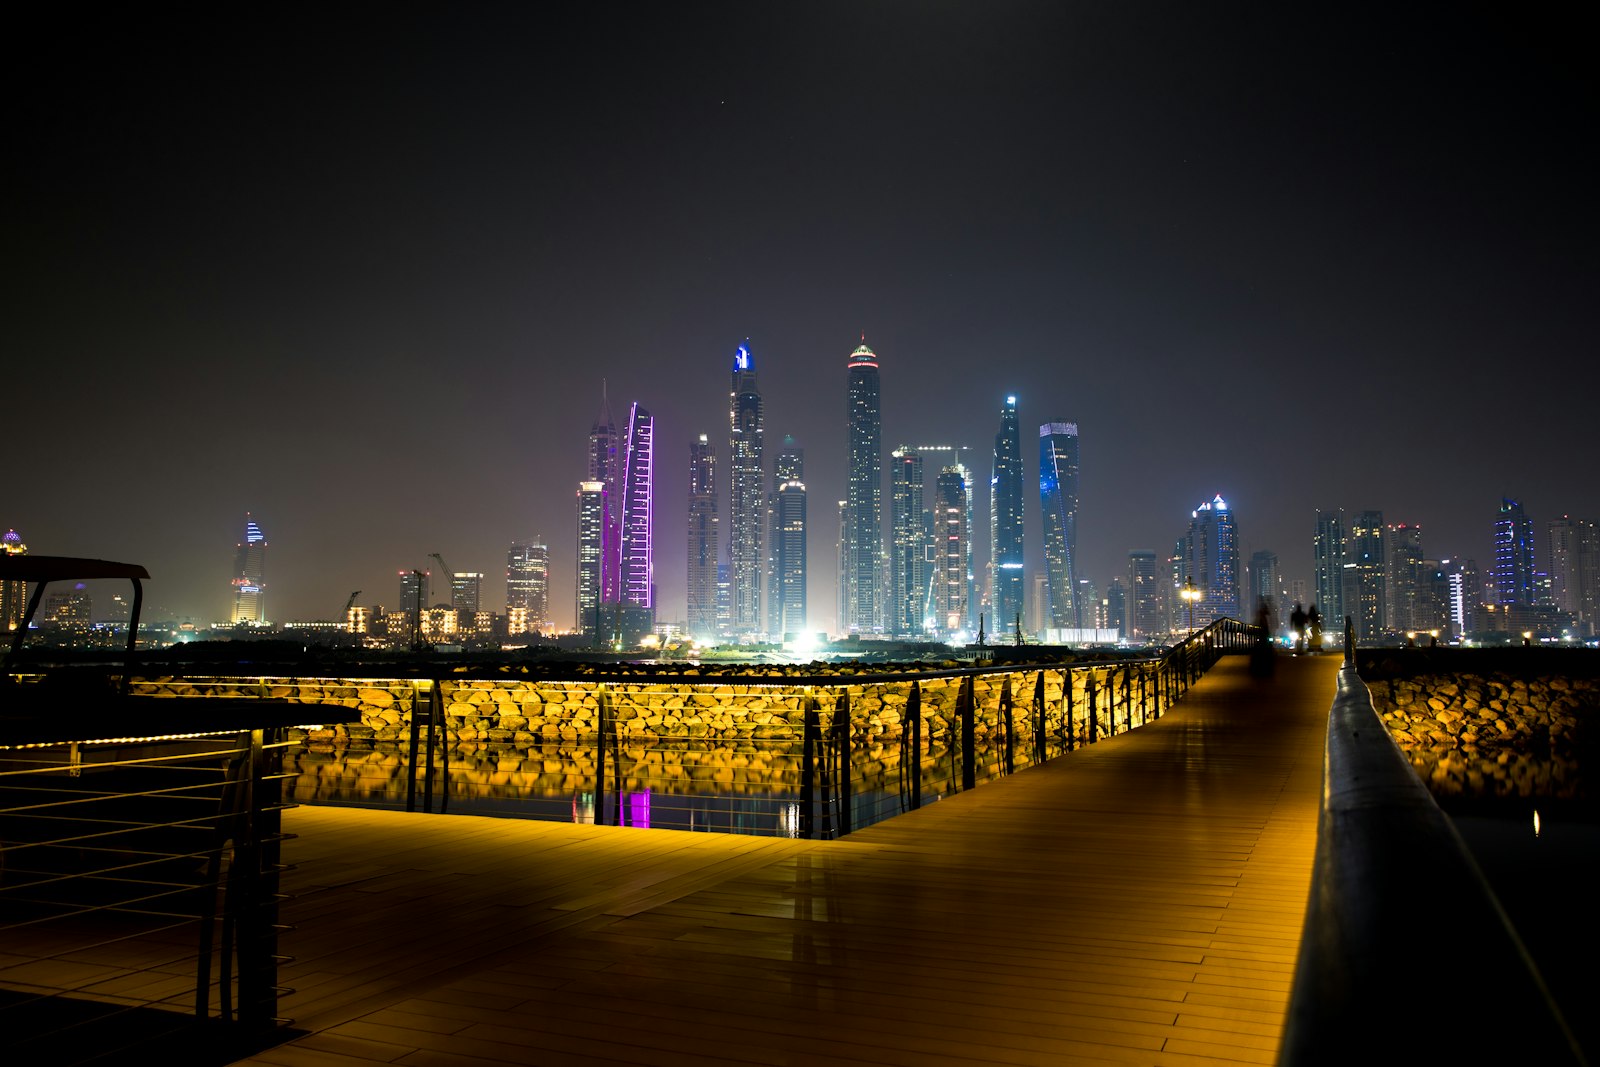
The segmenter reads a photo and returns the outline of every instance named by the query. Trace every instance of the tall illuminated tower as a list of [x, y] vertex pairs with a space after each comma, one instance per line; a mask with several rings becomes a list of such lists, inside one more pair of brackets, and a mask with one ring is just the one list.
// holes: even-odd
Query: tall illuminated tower
[[687, 548], [687, 623], [691, 637], [708, 640], [718, 635], [718, 568], [719, 524], [716, 479], [716, 451], [705, 433], [690, 443]]
[[990, 587], [994, 616], [992, 632], [1000, 636], [1015, 636], [1021, 623], [1024, 600], [1024, 476], [1016, 396], [1007, 396], [1002, 410], [1000, 428], [995, 437], [990, 502]]
[[1324, 629], [1341, 634], [1344, 616], [1352, 619], [1357, 639], [1372, 640], [1387, 631], [1385, 563], [1386, 557], [1382, 511], [1361, 511], [1349, 527], [1346, 543], [1346, 558], [1342, 569], [1341, 592], [1342, 617], [1332, 619], [1323, 611]]
[[1164, 587], [1155, 551], [1137, 550], [1128, 554], [1129, 636], [1144, 643], [1153, 642], [1168, 630], [1164, 606]]
[[1420, 527], [1414, 524], [1392, 523], [1386, 526], [1384, 533], [1385, 565], [1385, 616], [1388, 630], [1399, 632], [1430, 629], [1437, 624], [1434, 620], [1436, 614], [1429, 603], [1427, 580], [1430, 570], [1425, 563]]
[[1237, 532], [1232, 512], [1220, 494], [1201, 504], [1191, 514], [1191, 522], [1182, 543], [1185, 577], [1192, 581], [1200, 596], [1193, 609], [1193, 624], [1198, 628], [1220, 618], [1240, 619], [1240, 577]]
[[1498, 603], [1531, 606], [1536, 602], [1533, 525], [1520, 502], [1503, 497], [1494, 526], [1494, 559], [1493, 582]]
[[[22, 624], [26, 611], [28, 593], [26, 581], [0, 581], [0, 629], [8, 633], [17, 630]], [[28, 551], [19, 534], [11, 528], [0, 542], [0, 552], [6, 555], [26, 555]]]
[[928, 512], [926, 507], [923, 457], [917, 449], [903, 446], [892, 452], [890, 463], [891, 502], [891, 536], [887, 632], [895, 636], [904, 637], [920, 636], [924, 632], [930, 549], [927, 536]]
[[[1342, 578], [1347, 552], [1346, 528], [1342, 508], [1315, 511], [1315, 527], [1313, 547], [1313, 563], [1314, 577], [1313, 601], [1327, 628], [1336, 626], [1341, 634], [1345, 611], [1342, 587]], [[1305, 604], [1308, 610], [1313, 604]]]
[[259, 526], [247, 512], [243, 540], [236, 545], [235, 576], [232, 581], [234, 596], [232, 622], [236, 624], [262, 625], [267, 621], [264, 606], [264, 559], [267, 543]]
[[734, 354], [730, 395], [730, 443], [729, 454], [730, 492], [728, 512], [731, 613], [731, 629], [735, 635], [752, 634], [761, 629], [761, 582], [763, 566], [764, 484], [764, 416], [757, 376], [748, 344], [741, 344]]
[[624, 449], [622, 474], [621, 545], [620, 560], [621, 564], [620, 603], [639, 608], [652, 608], [654, 604], [653, 544], [653, 453], [654, 419], [647, 410], [635, 403], [631, 407]]
[[969, 590], [970, 500], [968, 480], [964, 467], [954, 464], [944, 468], [936, 478], [934, 512], [935, 550], [933, 583], [933, 612], [936, 628], [948, 637], [969, 628]]
[[590, 431], [587, 480], [601, 482], [605, 490], [599, 569], [600, 577], [599, 595], [601, 603], [614, 603], [621, 599], [620, 572], [621, 530], [620, 506], [623, 498], [620, 489], [621, 463], [621, 443], [618, 430], [613, 420], [607, 392], [603, 381], [601, 411]]
[[1579, 636], [1594, 636], [1597, 631], [1597, 610], [1600, 606], [1600, 534], [1594, 522], [1564, 515], [1547, 523], [1547, 568], [1550, 575], [1552, 600], [1556, 609], [1569, 615]]
[[1059, 629], [1078, 629], [1087, 625], [1084, 607], [1079, 601], [1079, 585], [1076, 564], [1076, 524], [1079, 502], [1079, 439], [1077, 423], [1050, 422], [1041, 425], [1039, 430], [1041, 511], [1043, 515], [1044, 551], [1050, 601], [1051, 627]]
[[775, 465], [771, 539], [771, 571], [769, 583], [768, 628], [773, 636], [802, 633], [808, 628], [807, 590], [807, 499], [804, 481], [803, 450], [795, 444], [792, 437], [786, 436]]
[[575, 629], [592, 640], [596, 639], [599, 629], [599, 607], [601, 603], [601, 579], [607, 500], [606, 484], [599, 479], [580, 482], [577, 494], [577, 547], [575, 597]]
[[846, 597], [845, 626], [849, 633], [867, 634], [883, 629], [881, 575], [883, 551], [882, 508], [882, 459], [879, 360], [864, 342], [851, 353], [848, 362], [848, 416], [846, 558]]

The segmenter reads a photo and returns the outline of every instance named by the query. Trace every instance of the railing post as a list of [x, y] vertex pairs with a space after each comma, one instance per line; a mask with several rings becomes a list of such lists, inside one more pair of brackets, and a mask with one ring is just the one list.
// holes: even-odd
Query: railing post
[[814, 749], [817, 730], [817, 703], [814, 697], [808, 693], [804, 703], [802, 722], [802, 752], [799, 831], [801, 839], [812, 839], [814, 832], [815, 754]]
[[1003, 755], [1005, 772], [1008, 776], [1014, 772], [1014, 760], [1013, 703], [1010, 674], [1004, 677], [1000, 699], [1000, 713], [1005, 733]]
[[417, 764], [422, 711], [422, 696], [417, 682], [414, 678], [411, 683], [412, 693], [408, 755], [406, 763], [406, 812], [415, 811]]
[[1035, 688], [1033, 707], [1034, 762], [1039, 765], [1047, 761], [1045, 706], [1045, 672], [1042, 668], [1038, 673]]
[[921, 779], [922, 723], [920, 683], [913, 679], [911, 699], [908, 703], [912, 734], [910, 770], [911, 774], [911, 808], [916, 809], [921, 807]]
[[851, 832], [852, 824], [851, 802], [852, 798], [851, 765], [852, 741], [851, 714], [847, 690], [840, 694], [836, 707], [834, 724], [838, 755], [837, 795], [839, 811], [839, 823], [838, 836], [842, 837]]
[[1134, 728], [1131, 689], [1131, 665], [1125, 665], [1122, 672], [1123, 688], [1123, 704], [1127, 730], [1130, 731]]
[[973, 675], [968, 673], [965, 677], [958, 701], [958, 712], [961, 724], [962, 752], [962, 787], [964, 791], [975, 789], [975, 704]]
[[1088, 741], [1090, 745], [1097, 743], [1098, 735], [1097, 690], [1095, 669], [1091, 667], [1087, 670], [1086, 687]]
[[604, 826], [605, 820], [606, 739], [609, 705], [608, 698], [604, 683], [597, 685], [597, 723], [596, 784], [594, 801], [595, 823]]
[[1069, 668], [1065, 668], [1062, 673], [1065, 727], [1066, 731], [1066, 747], [1069, 752], [1075, 750], [1074, 695], [1073, 671]]

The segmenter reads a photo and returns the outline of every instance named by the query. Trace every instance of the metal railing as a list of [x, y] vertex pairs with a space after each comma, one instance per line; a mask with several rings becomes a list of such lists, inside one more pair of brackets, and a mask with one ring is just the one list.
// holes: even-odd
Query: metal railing
[[[1235, 620], [1220, 620], [1161, 654], [1064, 663], [1001, 663], [919, 671], [786, 675], [772, 668], [697, 673], [664, 669], [594, 669], [567, 674], [545, 673], [527, 681], [463, 673], [402, 681], [340, 681], [340, 686], [382, 690], [406, 714], [383, 738], [313, 738], [290, 755], [296, 801], [392, 807], [650, 827], [831, 838], [1136, 727], [1163, 714], [1219, 655], [1248, 648], [1253, 631]], [[662, 722], [664, 706], [678, 719], [673, 729]]]
[[277, 1027], [277, 933], [282, 757], [286, 742], [282, 727], [198, 735], [30, 743], [0, 747], [0, 1016], [6, 1047], [28, 1062], [72, 1063], [72, 1050], [133, 1047], [165, 1035], [168, 1044], [205, 1032], [248, 1044]]
[[[1310, 894], [1278, 1063], [1286, 1067], [1357, 1062], [1379, 1050], [1386, 1059], [1405, 1062], [1582, 1064], [1585, 1058], [1526, 950], [1460, 836], [1406, 760], [1373, 707], [1369, 692], [1356, 671], [1353, 623], [1345, 619], [1344, 658], [1327, 731], [1324, 792]], [[1443, 1012], [1438, 1026], [1390, 1026], [1397, 990], [1412, 990]], [[1456, 1017], [1464, 1004], [1491, 1014], [1492, 1018], [1474, 1020]]]

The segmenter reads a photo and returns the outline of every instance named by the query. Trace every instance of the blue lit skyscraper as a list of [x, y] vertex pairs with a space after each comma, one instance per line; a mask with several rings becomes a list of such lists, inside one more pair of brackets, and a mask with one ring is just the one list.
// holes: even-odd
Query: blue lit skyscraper
[[1240, 576], [1237, 533], [1232, 512], [1223, 498], [1217, 494], [1212, 501], [1203, 503], [1191, 513], [1191, 522], [1182, 543], [1185, 576], [1201, 595], [1193, 610], [1193, 622], [1196, 629], [1222, 617], [1240, 619]]
[[1494, 526], [1494, 559], [1493, 582], [1497, 601], [1501, 604], [1516, 604], [1531, 606], [1537, 602], [1533, 526], [1520, 502], [1503, 497]]
[[729, 408], [730, 430], [729, 462], [730, 484], [728, 511], [731, 614], [730, 628], [734, 635], [751, 635], [761, 629], [761, 582], [764, 563], [763, 540], [765, 514], [764, 481], [764, 428], [763, 405], [749, 344], [741, 344], [734, 354]]
[[1040, 426], [1040, 485], [1044, 532], [1044, 549], [1050, 608], [1050, 627], [1058, 629], [1078, 629], [1087, 625], [1083, 608], [1079, 601], [1079, 585], [1075, 567], [1076, 545], [1076, 523], [1079, 500], [1079, 441], [1077, 423], [1051, 422]]
[[851, 353], [848, 362], [848, 451], [846, 535], [845, 552], [846, 571], [844, 579], [846, 602], [844, 621], [849, 633], [867, 634], [883, 629], [881, 583], [883, 544], [882, 516], [882, 459], [879, 362], [875, 354], [864, 342]]
[[232, 622], [236, 624], [262, 625], [267, 621], [264, 606], [264, 556], [267, 544], [259, 526], [247, 512], [244, 537], [236, 547], [235, 577], [232, 582], [234, 593]]
[[1015, 635], [1020, 627], [1024, 601], [1024, 479], [1016, 396], [1007, 396], [1003, 407], [1000, 428], [995, 437], [990, 505], [990, 557], [991, 601], [994, 613], [993, 632], [997, 635]]

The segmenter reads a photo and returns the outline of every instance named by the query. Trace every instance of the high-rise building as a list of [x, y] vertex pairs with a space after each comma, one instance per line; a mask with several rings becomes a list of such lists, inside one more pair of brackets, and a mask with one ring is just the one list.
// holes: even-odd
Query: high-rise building
[[580, 483], [577, 493], [577, 550], [575, 592], [575, 629], [593, 641], [597, 639], [600, 632], [599, 609], [602, 602], [602, 572], [607, 509], [607, 490], [603, 480], [588, 480]]
[[1600, 632], [1600, 534], [1594, 522], [1564, 515], [1547, 524], [1547, 550], [1552, 600], [1556, 609], [1570, 617], [1577, 637], [1591, 637]]
[[928, 517], [925, 493], [923, 457], [917, 449], [903, 445], [891, 453], [890, 472], [891, 494], [891, 541], [889, 583], [889, 619], [886, 629], [896, 637], [917, 637], [924, 633], [931, 547], [926, 536]]
[[613, 603], [621, 598], [621, 572], [620, 563], [621, 541], [621, 440], [613, 418], [604, 381], [602, 387], [602, 409], [590, 431], [587, 480], [601, 482], [605, 490], [599, 568], [600, 582], [598, 603]]
[[1390, 632], [1428, 631], [1438, 625], [1429, 606], [1429, 570], [1425, 565], [1420, 527], [1414, 524], [1390, 523], [1384, 531], [1385, 563], [1385, 619]]
[[1337, 627], [1342, 633], [1342, 620], [1345, 613], [1342, 592], [1343, 573], [1347, 552], [1343, 509], [1320, 510], [1315, 511], [1315, 528], [1313, 546], [1313, 601], [1304, 607], [1316, 606], [1326, 627]]
[[482, 582], [484, 575], [480, 572], [463, 572], [457, 571], [450, 575], [451, 599], [451, 608], [467, 618], [474, 616], [481, 610], [482, 600]]
[[508, 549], [506, 583], [507, 617], [514, 611], [521, 612], [521, 624], [527, 631], [542, 632], [549, 627], [548, 598], [548, 547], [538, 538], [514, 543]]
[[764, 414], [756, 371], [748, 344], [741, 344], [734, 354], [729, 408], [730, 430], [729, 462], [730, 488], [728, 507], [729, 552], [733, 634], [750, 635], [761, 630], [764, 504]]
[[1238, 547], [1236, 527], [1232, 512], [1219, 493], [1211, 501], [1200, 504], [1191, 514], [1191, 521], [1183, 542], [1184, 576], [1200, 594], [1194, 605], [1193, 622], [1197, 629], [1219, 618], [1241, 619]]
[[807, 499], [804, 481], [803, 451], [790, 436], [786, 436], [775, 465], [770, 545], [771, 563], [769, 583], [768, 628], [774, 637], [804, 632], [808, 625], [807, 592]]
[[838, 535], [836, 545], [836, 590], [835, 633], [840, 635], [848, 633], [848, 621], [850, 617], [849, 532], [849, 508], [847, 500], [841, 500], [837, 502], [838, 520]]
[[995, 437], [990, 502], [990, 574], [991, 601], [995, 616], [993, 630], [997, 636], [1015, 635], [1021, 626], [1025, 587], [1024, 568], [1024, 473], [1016, 397], [1008, 394], [1002, 409], [1000, 427]]
[[1044, 533], [1044, 557], [1050, 595], [1051, 627], [1057, 629], [1081, 629], [1089, 623], [1078, 600], [1078, 576], [1076, 572], [1076, 524], [1079, 500], [1079, 439], [1077, 423], [1049, 422], [1040, 426], [1040, 486]]
[[867, 634], [883, 630], [881, 577], [883, 553], [882, 502], [882, 459], [879, 361], [863, 340], [862, 344], [852, 352], [847, 363], [848, 381], [847, 521], [846, 534], [846, 632]]
[[[1356, 640], [1374, 642], [1387, 632], [1384, 528], [1382, 511], [1361, 511], [1351, 525], [1346, 542], [1346, 558], [1342, 574], [1341, 599], [1345, 617], [1352, 619]], [[1343, 619], [1329, 616], [1323, 612], [1325, 630], [1337, 634], [1342, 632]]]
[[631, 407], [623, 454], [621, 526], [622, 530], [620, 603], [632, 607], [650, 610], [654, 605], [653, 539], [653, 453], [654, 417], [636, 402]]
[[236, 545], [235, 576], [232, 581], [234, 596], [232, 619], [233, 624], [264, 625], [267, 620], [264, 603], [264, 559], [267, 543], [259, 525], [246, 513], [244, 538]]
[[420, 609], [427, 609], [428, 604], [430, 572], [409, 569], [398, 571], [399, 587], [399, 610], [409, 615], [413, 615]]
[[1136, 641], [1149, 643], [1157, 640], [1170, 629], [1165, 616], [1163, 592], [1166, 584], [1162, 581], [1156, 553], [1152, 551], [1132, 551], [1128, 557], [1128, 590], [1131, 603], [1129, 613], [1129, 637]]
[[[0, 581], [0, 628], [9, 633], [15, 631], [22, 625], [26, 612], [28, 593], [26, 581]], [[28, 551], [20, 536], [14, 529], [9, 529], [0, 542], [0, 551], [7, 555], [26, 555]]]
[[691, 637], [707, 641], [720, 633], [717, 614], [719, 523], [716, 481], [716, 452], [705, 433], [690, 443], [687, 554], [687, 623]]
[[1256, 613], [1263, 602], [1267, 605], [1269, 630], [1276, 627], [1282, 612], [1279, 605], [1280, 589], [1279, 561], [1276, 553], [1265, 550], [1259, 550], [1252, 553], [1248, 572], [1248, 606], [1249, 618], [1243, 621], [1254, 622]]
[[1519, 604], [1531, 608], [1537, 601], [1533, 525], [1520, 502], [1503, 497], [1494, 526], [1494, 541], [1495, 559], [1493, 577], [1496, 602], [1500, 604]]
[[944, 468], [936, 478], [934, 511], [936, 546], [933, 582], [935, 627], [947, 637], [961, 632], [969, 628], [969, 561], [970, 509], [967, 474], [961, 465], [953, 464]]
[[1126, 638], [1128, 633], [1127, 591], [1120, 577], [1111, 578], [1106, 594], [1103, 626], [1117, 631], [1120, 636]]

